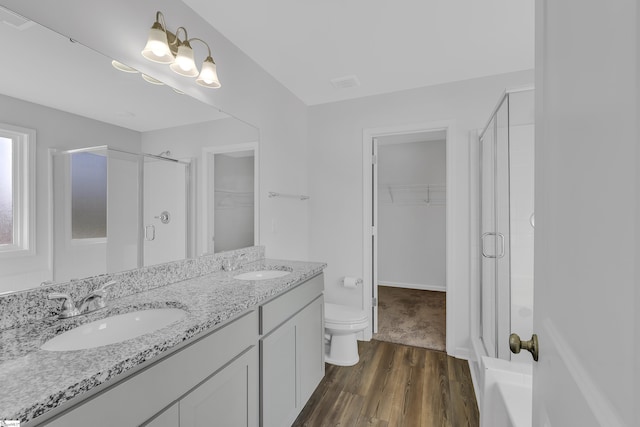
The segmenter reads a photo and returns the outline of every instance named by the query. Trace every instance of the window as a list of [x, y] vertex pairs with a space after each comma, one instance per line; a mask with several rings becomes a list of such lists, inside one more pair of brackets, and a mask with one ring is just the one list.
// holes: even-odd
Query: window
[[34, 253], [35, 244], [35, 131], [4, 124], [0, 124], [0, 255]]
[[107, 156], [86, 152], [71, 153], [71, 236], [72, 240], [85, 239], [103, 239], [107, 237]]

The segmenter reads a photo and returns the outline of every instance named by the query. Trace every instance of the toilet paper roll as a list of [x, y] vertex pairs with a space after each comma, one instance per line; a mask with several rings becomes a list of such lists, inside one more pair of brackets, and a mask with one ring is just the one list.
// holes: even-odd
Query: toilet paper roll
[[359, 278], [349, 277], [345, 277], [343, 281], [344, 287], [347, 288], [356, 288], [357, 286], [361, 281]]

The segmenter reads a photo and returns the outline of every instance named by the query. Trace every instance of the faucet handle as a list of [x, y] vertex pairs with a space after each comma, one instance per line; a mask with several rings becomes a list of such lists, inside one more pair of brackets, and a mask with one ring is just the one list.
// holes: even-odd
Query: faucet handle
[[103, 292], [114, 285], [116, 285], [118, 282], [116, 280], [112, 280], [110, 281], [105, 283], [96, 290], [101, 291]]
[[117, 281], [113, 280], [104, 284], [100, 287], [92, 292], [91, 295], [97, 297], [97, 301], [95, 303], [97, 308], [102, 308], [106, 306], [104, 299], [106, 292], [107, 289], [116, 284], [117, 284]]
[[59, 314], [59, 318], [66, 318], [74, 316], [80, 314], [69, 294], [61, 293], [52, 293], [48, 295], [48, 299], [51, 300], [64, 299], [61, 309], [61, 313]]

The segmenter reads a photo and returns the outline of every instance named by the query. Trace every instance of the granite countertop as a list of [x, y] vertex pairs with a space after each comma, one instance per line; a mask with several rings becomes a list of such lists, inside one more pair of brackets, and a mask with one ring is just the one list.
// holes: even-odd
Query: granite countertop
[[[68, 319], [47, 318], [17, 328], [0, 331], [0, 419], [16, 419], [26, 422], [114, 378], [157, 356], [202, 332], [213, 329], [253, 309], [290, 288], [322, 272], [326, 264], [322, 263], [270, 260], [259, 260], [232, 272], [220, 271], [109, 301], [106, 308], [86, 315]], [[120, 343], [84, 350], [56, 352], [41, 350], [40, 345], [50, 338], [81, 324], [116, 314], [145, 309], [163, 307], [183, 308], [187, 313], [185, 317], [162, 329]], [[263, 269], [275, 269], [292, 271], [289, 275], [279, 278], [257, 281], [239, 280], [232, 278], [240, 273]]]

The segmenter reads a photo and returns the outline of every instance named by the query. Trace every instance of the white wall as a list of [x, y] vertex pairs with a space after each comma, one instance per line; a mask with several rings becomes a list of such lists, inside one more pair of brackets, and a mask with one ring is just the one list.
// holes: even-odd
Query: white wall
[[[511, 294], [511, 330], [521, 336], [530, 336], [533, 332], [534, 234], [534, 228], [531, 223], [531, 216], [534, 212], [534, 124], [513, 126], [509, 128], [510, 138], [509, 150], [510, 210], [510, 260], [511, 280], [510, 284]], [[530, 364], [531, 357], [522, 354], [512, 355], [512, 360], [523, 360]]]
[[39, 105], [0, 95], [0, 117], [2, 122], [36, 130], [36, 228], [37, 232], [36, 247], [37, 255], [9, 259], [5, 258], [0, 259], [0, 291], [18, 290], [38, 286], [42, 281], [51, 279], [49, 262], [51, 245], [49, 219], [49, 156], [48, 152], [49, 148], [68, 149], [104, 145], [130, 151], [140, 150], [140, 133]]
[[[378, 284], [433, 290], [446, 290], [446, 212], [445, 205], [429, 204], [425, 202], [426, 192], [405, 192], [405, 186], [446, 185], [446, 140], [405, 143], [384, 144], [381, 138], [378, 150]], [[394, 195], [394, 190], [388, 190], [402, 186]]]
[[453, 337], [448, 353], [464, 357], [468, 356], [469, 322], [469, 168], [468, 143], [470, 130], [483, 127], [502, 92], [507, 88], [531, 84], [533, 77], [532, 70], [477, 79], [310, 107], [309, 112], [310, 238], [310, 258], [329, 262], [325, 272], [326, 300], [362, 307], [364, 302], [371, 294], [369, 289], [348, 290], [340, 286], [342, 276], [363, 277], [362, 135], [364, 129], [405, 124], [452, 121], [454, 131], [449, 135], [451, 159], [454, 169], [450, 171], [452, 178], [447, 184], [451, 189], [452, 199], [447, 201], [453, 216], [451, 227], [453, 233], [450, 237], [454, 275], [448, 278], [448, 293], [453, 299], [447, 310], [453, 310], [456, 325], [449, 325], [447, 333]]
[[[282, 199], [268, 199], [266, 191], [293, 193], [308, 193], [307, 153], [307, 109], [305, 105], [242, 52], [183, 3], [170, 0], [117, 0], [106, 2], [88, 2], [80, 0], [63, 0], [53, 3], [43, 0], [24, 2], [20, 0], [2, 0], [2, 4], [15, 11], [98, 51], [133, 67], [209, 104], [217, 107], [260, 128], [261, 204], [261, 244], [266, 245], [266, 256], [291, 259], [308, 259], [308, 202], [284, 203]], [[199, 87], [193, 80], [174, 74], [168, 67], [147, 61], [140, 54], [158, 9], [163, 12], [171, 29], [181, 25], [187, 28], [190, 36], [202, 38], [210, 44], [217, 65], [222, 87], [216, 90]]]

